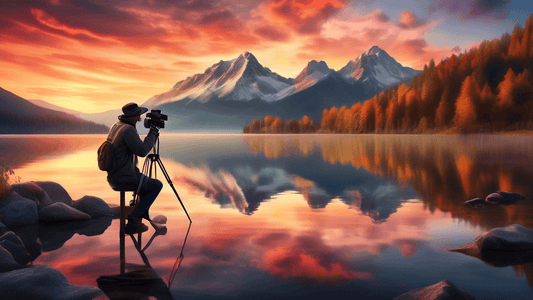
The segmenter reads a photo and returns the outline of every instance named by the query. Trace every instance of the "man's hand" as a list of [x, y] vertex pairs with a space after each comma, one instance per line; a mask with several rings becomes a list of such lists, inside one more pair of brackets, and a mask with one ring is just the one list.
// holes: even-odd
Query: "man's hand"
[[159, 134], [159, 130], [161, 129], [153, 124], [151, 124], [150, 128], [152, 131], [152, 129], [158, 134]]

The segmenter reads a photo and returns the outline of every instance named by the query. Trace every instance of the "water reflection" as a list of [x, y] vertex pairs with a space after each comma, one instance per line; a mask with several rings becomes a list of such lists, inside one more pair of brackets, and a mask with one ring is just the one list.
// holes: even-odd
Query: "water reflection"
[[[533, 207], [530, 202], [533, 195], [533, 154], [527, 150], [533, 138], [527, 137], [472, 137], [466, 138], [454, 136], [360, 136], [286, 137], [282, 138], [270, 136], [243, 136], [250, 150], [257, 155], [263, 155], [269, 159], [280, 159], [284, 157], [308, 157], [315, 153], [321, 154], [323, 161], [333, 164], [350, 165], [356, 169], [363, 169], [377, 176], [388, 178], [402, 186], [412, 186], [431, 212], [438, 209], [452, 213], [453, 217], [459, 218], [488, 229], [518, 223], [533, 229]], [[499, 190], [512, 191], [526, 196], [527, 201], [504, 207], [488, 207], [476, 210], [463, 204], [466, 200], [476, 197], [482, 197]]]
[[[444, 138], [349, 136], [202, 136], [162, 135], [162, 158], [194, 222], [183, 260], [176, 260], [187, 226], [187, 220], [175, 196], [165, 183], [162, 193], [151, 209], [168, 216], [168, 226], [173, 235], [155, 239], [146, 254], [155, 273], [146, 272], [152, 279], [156, 275], [165, 281], [173, 264], [181, 268], [176, 280], [169, 290], [174, 299], [238, 299], [287, 297], [302, 299], [320, 293], [339, 299], [350, 299], [355, 292], [363, 298], [391, 299], [409, 290], [430, 285], [444, 279], [463, 284], [460, 288], [479, 299], [529, 299], [533, 292], [524, 279], [531, 280], [531, 265], [525, 264], [503, 268], [493, 268], [476, 259], [444, 251], [461, 245], [491, 228], [517, 223], [530, 227], [531, 204], [529, 199], [507, 206], [486, 207], [480, 210], [462, 204], [465, 200], [501, 189], [531, 195], [528, 181], [531, 177], [529, 143], [506, 139], [469, 141], [458, 137]], [[116, 220], [101, 236], [75, 235], [58, 249], [43, 254], [35, 261], [58, 269], [74, 284], [95, 285], [98, 276], [113, 276], [119, 273], [118, 225]], [[75, 151], [62, 157], [49, 156], [14, 170], [26, 180], [52, 180], [66, 185], [68, 191], [86, 189], [85, 184], [89, 184], [91, 193], [111, 203], [118, 201], [118, 194], [110, 190], [103, 174], [95, 167], [89, 172], [86, 165], [94, 161], [98, 144]], [[128, 263], [136, 262], [135, 267], [145, 266], [137, 250], [128, 241], [126, 248]], [[65, 167], [61, 171], [74, 179], [50, 172], [58, 162]]]

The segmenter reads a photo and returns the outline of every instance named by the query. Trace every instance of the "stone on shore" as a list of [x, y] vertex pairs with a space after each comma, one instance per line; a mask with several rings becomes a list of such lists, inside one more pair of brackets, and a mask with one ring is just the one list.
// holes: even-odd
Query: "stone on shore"
[[21, 265], [17, 263], [10, 252], [0, 245], [0, 272], [4, 272], [18, 269], [22, 267]]
[[39, 211], [39, 219], [41, 222], [52, 223], [60, 222], [73, 221], [87, 220], [91, 218], [91, 216], [74, 208], [69, 206], [62, 202], [57, 202], [44, 208]]
[[78, 210], [87, 214], [92, 218], [106, 216], [110, 214], [110, 207], [105, 201], [100, 198], [92, 196], [88, 196], [86, 195], [71, 204], [72, 207]]
[[161, 224], [166, 224], [167, 222], [167, 217], [163, 215], [159, 215], [152, 218], [152, 222], [154, 223]]
[[498, 191], [497, 193], [501, 195], [504, 199], [506, 204], [515, 203], [513, 202], [524, 200], [526, 199], [526, 197], [520, 194], [506, 191]]
[[14, 260], [19, 264], [24, 265], [30, 262], [31, 258], [23, 243], [19, 237], [18, 237], [14, 232], [10, 231], [0, 236], [0, 246], [10, 252]]
[[38, 265], [32, 267], [24, 268], [3, 273], [0, 273], [0, 293], [2, 300], [29, 299], [40, 299], [71, 300], [92, 299], [104, 293], [96, 287], [74, 285], [70, 284], [65, 276], [59, 271], [43, 265]]
[[490, 193], [485, 199], [485, 201], [486, 203], [495, 205], [500, 204], [505, 202], [505, 199], [498, 193]]
[[521, 264], [533, 262], [533, 230], [518, 224], [514, 224], [501, 228], [495, 228], [485, 233], [469, 244], [456, 248], [447, 251], [462, 253], [482, 260], [490, 265], [497, 266], [505, 266]]
[[475, 207], [479, 206], [484, 205], [485, 201], [485, 199], [479, 198], [476, 198], [469, 200], [463, 203], [468, 205], [477, 206]]
[[9, 228], [35, 224], [38, 223], [39, 219], [38, 211], [36, 202], [32, 200], [26, 199], [16, 195], [11, 195], [18, 199], [7, 204], [7, 205], [0, 209], [0, 221], [4, 224]]
[[59, 184], [55, 182], [47, 181], [35, 181], [37, 182], [32, 182], [43, 189], [48, 195], [53, 202], [62, 202], [69, 205], [74, 201], [72, 199], [66, 190]]
[[2, 235], [10, 230], [9, 229], [9, 228], [3, 224], [1, 221], [0, 223], [0, 235]]
[[456, 287], [454, 284], [447, 280], [443, 280], [436, 284], [426, 287], [413, 290], [396, 297], [392, 300], [464, 300], [474, 300], [475, 298], [463, 291]]
[[15, 184], [11, 185], [11, 191], [17, 193], [21, 196], [27, 199], [35, 201], [39, 209], [47, 206], [53, 203], [46, 191], [44, 190], [33, 182], [27, 182], [23, 183]]

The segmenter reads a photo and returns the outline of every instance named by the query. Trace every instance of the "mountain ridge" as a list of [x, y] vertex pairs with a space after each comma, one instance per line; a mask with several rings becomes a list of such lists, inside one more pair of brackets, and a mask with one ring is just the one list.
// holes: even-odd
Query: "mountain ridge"
[[63, 112], [41, 107], [15, 94], [0, 87], [0, 133], [5, 134], [34, 134], [81, 133], [107, 133], [109, 127], [84, 120], [75, 116]]
[[276, 102], [311, 87], [325, 78], [335, 73], [349, 84], [361, 83], [364, 90], [376, 92], [387, 87], [410, 79], [420, 72], [408, 67], [404, 67], [386, 52], [377, 46], [373, 46], [343, 67], [337, 71], [328, 67], [326, 62], [311, 60], [295, 79], [283, 77], [261, 65], [255, 56], [249, 52], [244, 52], [235, 59], [227, 61], [222, 60], [206, 69], [204, 73], [198, 73], [176, 83], [169, 91], [153, 96], [142, 104], [152, 108], [168, 103], [184, 100], [185, 106], [193, 101], [204, 103], [211, 101], [225, 101], [229, 100], [246, 101], [257, 99], [271, 103]]

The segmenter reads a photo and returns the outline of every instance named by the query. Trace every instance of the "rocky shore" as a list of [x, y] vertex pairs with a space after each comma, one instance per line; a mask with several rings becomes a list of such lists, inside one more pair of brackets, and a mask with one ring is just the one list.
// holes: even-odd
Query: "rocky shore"
[[85, 196], [77, 200], [73, 200], [68, 193], [60, 184], [53, 182], [28, 182], [12, 185], [9, 194], [0, 201], [0, 293], [2, 299], [91, 299], [102, 294], [101, 290], [95, 287], [71, 285], [63, 274], [57, 270], [43, 265], [29, 265], [44, 251], [51, 251], [59, 248], [76, 233], [89, 236], [96, 235], [103, 233], [119, 213], [119, 207], [111, 207], [102, 199], [92, 196]]

